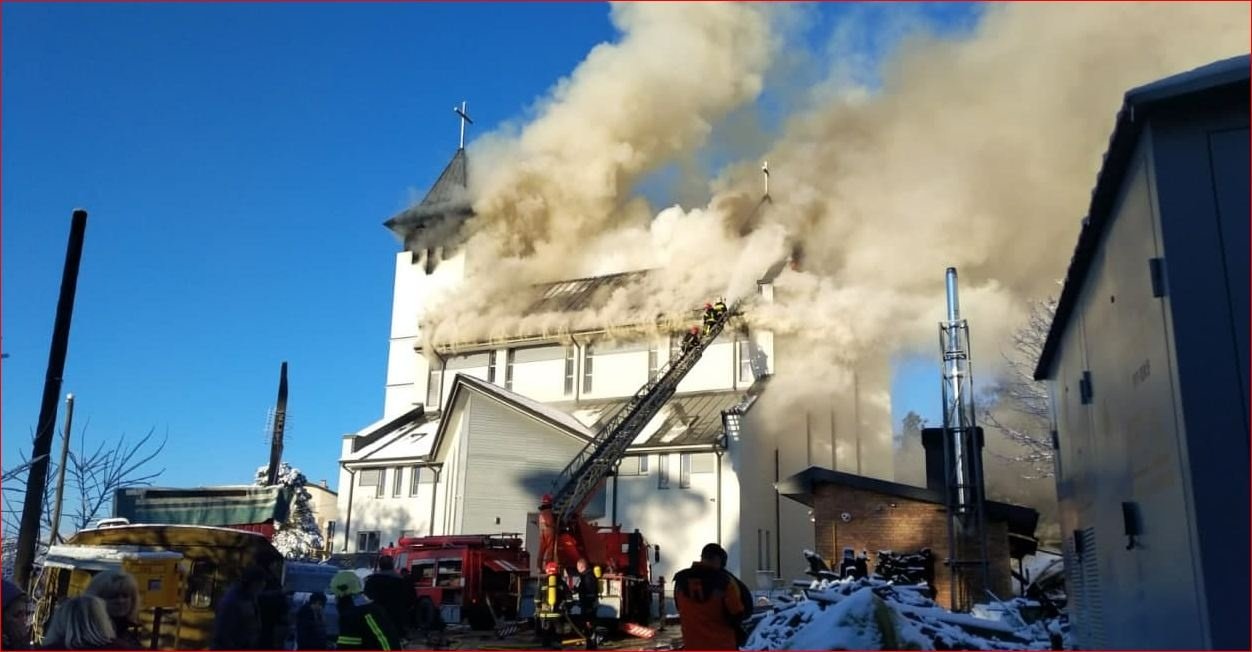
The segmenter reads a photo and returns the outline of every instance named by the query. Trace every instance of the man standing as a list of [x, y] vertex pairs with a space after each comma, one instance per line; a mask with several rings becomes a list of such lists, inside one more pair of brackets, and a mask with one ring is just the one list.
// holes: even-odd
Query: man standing
[[379, 605], [387, 614], [393, 625], [403, 632], [407, 631], [416, 602], [416, 594], [405, 580], [395, 571], [393, 558], [387, 555], [381, 555], [378, 560], [378, 571], [367, 578], [364, 585], [364, 594], [371, 600]]
[[257, 565], [246, 569], [238, 583], [229, 590], [223, 598], [217, 609], [210, 649], [229, 650], [256, 649], [261, 643], [261, 616], [258, 598], [267, 585], [268, 573]]
[[344, 570], [333, 577], [329, 588], [336, 597], [336, 604], [339, 623], [339, 633], [336, 642], [337, 650], [375, 650], [388, 651], [401, 649], [400, 636], [385, 610], [362, 594], [361, 580], [351, 571]]
[[597, 648], [595, 628], [599, 594], [599, 581], [593, 570], [589, 568], [588, 562], [580, 557], [576, 564], [578, 584], [577, 588], [578, 604], [586, 632], [587, 649], [592, 650]]
[[740, 581], [725, 570], [727, 554], [718, 544], [710, 543], [703, 548], [700, 560], [676, 575], [674, 594], [679, 613], [684, 648], [696, 650], [737, 650], [743, 638], [740, 625], [751, 611], [749, 606], [750, 594], [745, 594], [746, 589]]
[[3, 619], [0, 625], [0, 649], [7, 650], [25, 650], [31, 648], [31, 605], [28, 597], [23, 590], [14, 583], [8, 580], [3, 580], [3, 593], [0, 599], [0, 607], [3, 611]]

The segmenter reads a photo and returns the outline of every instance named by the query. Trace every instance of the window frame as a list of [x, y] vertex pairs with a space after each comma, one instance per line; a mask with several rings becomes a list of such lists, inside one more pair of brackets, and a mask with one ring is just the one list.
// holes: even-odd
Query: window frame
[[655, 378], [659, 371], [659, 350], [655, 339], [649, 340], [648, 351], [648, 379], [651, 380]]
[[488, 351], [487, 382], [494, 384], [496, 377], [496, 351]]
[[584, 345], [583, 360], [582, 387], [582, 392], [586, 394], [593, 392], [594, 362], [594, 344], [588, 343]]
[[691, 453], [679, 453], [679, 489], [687, 489], [691, 487], [692, 464]]
[[396, 467], [393, 469], [392, 498], [399, 498], [402, 494], [403, 474], [401, 470], [402, 467]]
[[755, 380], [754, 370], [752, 368], [751, 345], [750, 339], [745, 338], [736, 340], [736, 354], [739, 359], [736, 369], [736, 381], [739, 383], [749, 383]]
[[[375, 467], [361, 469], [358, 473], [357, 486], [360, 487], [374, 487], [383, 482], [383, 469]], [[367, 473], [375, 472], [377, 473], [376, 480], [368, 484], [366, 482]]]
[[409, 497], [414, 497], [418, 496], [418, 492], [421, 474], [420, 473], [421, 465], [415, 465], [411, 467], [410, 474], [410, 482]]
[[670, 488], [669, 465], [669, 453], [662, 453], [658, 455], [658, 490], [667, 490]]
[[511, 391], [513, 389], [514, 379], [515, 355], [515, 350], [510, 348], [511, 349], [506, 349], [505, 380], [504, 388]]
[[[357, 533], [357, 553], [367, 553], [378, 552], [381, 548], [381, 532], [377, 530], [359, 530]], [[368, 545], [370, 541], [371, 534], [375, 544], [372, 548]], [[362, 537], [364, 537], [365, 546], [362, 546]]]
[[442, 364], [433, 364], [428, 371], [428, 384], [426, 396], [426, 407], [434, 411], [440, 411], [442, 400], [442, 394], [443, 378], [445, 370]]
[[564, 370], [565, 374], [564, 381], [564, 396], [570, 396], [574, 394], [577, 371], [576, 359], [577, 357], [577, 346], [566, 346], [565, 351]]

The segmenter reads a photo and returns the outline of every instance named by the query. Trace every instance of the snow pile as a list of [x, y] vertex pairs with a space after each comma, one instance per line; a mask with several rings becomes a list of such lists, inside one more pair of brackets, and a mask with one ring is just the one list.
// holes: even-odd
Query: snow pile
[[[324, 539], [311, 506], [312, 495], [305, 489], [307, 479], [302, 472], [286, 463], [282, 463], [279, 469], [277, 484], [293, 488], [295, 495], [290, 515], [286, 522], [280, 524], [272, 540], [274, 547], [288, 559], [301, 560], [316, 559], [324, 547]], [[256, 474], [256, 485], [263, 486], [267, 484], [268, 466], [260, 466]]]
[[1050, 633], [1067, 639], [1067, 627], [1061, 621], [1042, 621], [1026, 624], [1016, 603], [1004, 603], [1000, 621], [949, 612], [927, 598], [923, 587], [897, 586], [877, 578], [815, 580], [799, 598], [778, 597], [769, 612], [758, 617], [744, 650], [943, 649], [1052, 649]]

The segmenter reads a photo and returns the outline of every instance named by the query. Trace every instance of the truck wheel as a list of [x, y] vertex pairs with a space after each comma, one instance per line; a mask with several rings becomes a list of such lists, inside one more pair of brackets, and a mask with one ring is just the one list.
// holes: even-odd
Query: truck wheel
[[436, 630], [439, 619], [439, 611], [431, 598], [427, 596], [423, 596], [418, 599], [416, 606], [416, 619], [419, 629], [426, 631]]

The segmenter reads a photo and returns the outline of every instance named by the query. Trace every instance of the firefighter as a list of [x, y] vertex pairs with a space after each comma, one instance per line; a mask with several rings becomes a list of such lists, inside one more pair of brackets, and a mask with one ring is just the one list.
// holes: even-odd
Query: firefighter
[[745, 596], [745, 586], [724, 568], [727, 555], [722, 547], [712, 542], [703, 548], [700, 560], [674, 577], [674, 596], [679, 612], [684, 648], [694, 650], [737, 650], [742, 639], [741, 624], [751, 612], [750, 594]]
[[714, 304], [714, 312], [717, 319], [719, 319], [727, 312], [728, 308], [724, 300], [720, 299]]
[[710, 329], [717, 319], [716, 309], [713, 304], [709, 303], [704, 304], [703, 317], [703, 323], [706, 330]]
[[400, 649], [400, 639], [395, 626], [382, 608], [364, 596], [360, 578], [353, 571], [345, 570], [335, 574], [330, 583], [330, 590], [336, 597], [339, 630], [336, 649], [359, 650], [376, 650], [387, 651]]
[[692, 326], [683, 338], [681, 346], [681, 351], [684, 355], [699, 344], [700, 338], [700, 327], [696, 326]]
[[589, 566], [585, 559], [579, 558], [576, 564], [577, 574], [577, 595], [582, 624], [585, 629], [588, 650], [596, 650], [597, 644], [595, 627], [599, 596], [599, 581], [595, 573]]

